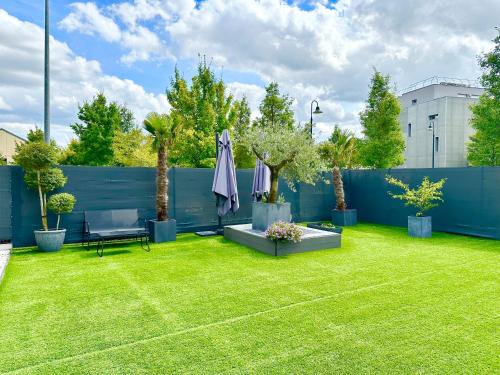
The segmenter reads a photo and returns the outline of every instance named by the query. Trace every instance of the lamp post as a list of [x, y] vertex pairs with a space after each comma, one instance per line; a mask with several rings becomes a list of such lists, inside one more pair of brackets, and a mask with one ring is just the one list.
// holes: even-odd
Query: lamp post
[[[313, 114], [321, 114], [322, 112], [319, 107], [319, 104], [317, 100], [313, 100], [311, 103], [310, 110], [310, 132], [311, 140], [313, 137]], [[313, 113], [313, 104], [316, 103], [316, 107]]]
[[50, 143], [50, 72], [49, 39], [49, 0], [45, 0], [45, 40], [44, 69], [44, 139], [46, 143]]
[[428, 130], [432, 130], [432, 168], [435, 168], [435, 121], [438, 115], [439, 114], [435, 114], [433, 115], [429, 115], [429, 123]]

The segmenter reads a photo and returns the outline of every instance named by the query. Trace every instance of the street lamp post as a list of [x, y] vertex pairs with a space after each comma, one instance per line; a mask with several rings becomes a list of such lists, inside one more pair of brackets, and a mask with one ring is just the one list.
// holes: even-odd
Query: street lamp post
[[[311, 103], [310, 110], [310, 132], [311, 140], [313, 137], [313, 114], [321, 114], [322, 112], [319, 107], [319, 104], [317, 100], [313, 100]], [[313, 113], [313, 104], [316, 103], [316, 107]]]
[[432, 168], [435, 168], [435, 123], [436, 117], [439, 115], [435, 114], [429, 116], [429, 123], [428, 130], [432, 130]]
[[49, 0], [45, 0], [45, 43], [44, 66], [44, 139], [46, 143], [50, 143], [50, 67], [49, 44]]

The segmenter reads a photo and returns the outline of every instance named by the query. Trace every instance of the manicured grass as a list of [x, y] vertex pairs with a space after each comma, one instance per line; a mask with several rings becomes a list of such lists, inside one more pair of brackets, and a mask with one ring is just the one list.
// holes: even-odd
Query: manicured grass
[[432, 239], [419, 240], [408, 238], [404, 229], [362, 224], [344, 231], [342, 248], [274, 258], [218, 238], [200, 238], [190, 234], [178, 236], [178, 242], [152, 246], [152, 253], [144, 253], [137, 244], [120, 244], [106, 250], [102, 259], [78, 246], [66, 246], [61, 253], [43, 254], [24, 249], [14, 252], [0, 291], [0, 372], [27, 374], [138, 374], [142, 373], [237, 374], [347, 373], [416, 374], [500, 373], [498, 331], [500, 242], [496, 241], [436, 233]]

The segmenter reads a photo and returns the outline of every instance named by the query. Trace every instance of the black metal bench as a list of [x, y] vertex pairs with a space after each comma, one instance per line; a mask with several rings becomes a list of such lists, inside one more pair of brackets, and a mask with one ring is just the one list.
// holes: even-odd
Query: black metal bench
[[89, 250], [91, 242], [97, 243], [97, 253], [101, 258], [103, 255], [104, 245], [105, 241], [129, 240], [133, 239], [140, 241], [142, 249], [148, 252], [150, 251], [149, 242], [149, 232], [147, 228], [147, 221], [145, 220], [141, 223], [137, 209], [117, 209], [113, 210], [102, 210], [84, 211], [83, 239], [82, 244], [87, 243], [87, 250]]

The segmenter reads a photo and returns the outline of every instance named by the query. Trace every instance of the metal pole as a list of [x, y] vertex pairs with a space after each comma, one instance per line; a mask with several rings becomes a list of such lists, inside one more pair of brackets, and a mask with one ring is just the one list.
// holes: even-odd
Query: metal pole
[[[218, 160], [219, 152], [219, 135], [217, 132], [215, 136], [216, 146], [216, 160]], [[218, 222], [217, 231], [216, 229], [217, 234], [222, 234], [222, 219], [220, 215], [218, 215]], [[219, 197], [217, 194], [216, 202], [216, 206], [218, 209], [219, 201]]]
[[313, 137], [313, 107], [314, 99], [311, 103], [310, 108], [310, 134], [311, 140]]
[[435, 168], [435, 124], [433, 120], [432, 133], [432, 168]]
[[49, 38], [49, 0], [45, 0], [45, 44], [44, 67], [44, 139], [46, 143], [50, 143], [50, 71]]

